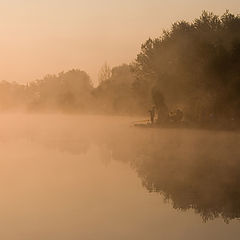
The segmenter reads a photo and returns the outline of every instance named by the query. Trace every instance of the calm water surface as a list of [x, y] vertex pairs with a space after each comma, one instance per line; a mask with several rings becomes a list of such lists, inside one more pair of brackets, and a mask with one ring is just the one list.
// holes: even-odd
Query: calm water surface
[[0, 181], [1, 187], [0, 210], [0, 239], [9, 240], [76, 240], [80, 239], [89, 240], [123, 239], [128, 240], [165, 239], [169, 240], [182, 239], [239, 239], [240, 229], [240, 153], [240, 134], [232, 132], [215, 132], [191, 130], [170, 129], [160, 130], [131, 128], [130, 124], [133, 119], [120, 117], [98, 117], [51, 115], [22, 115], [2, 115], [0, 130]]

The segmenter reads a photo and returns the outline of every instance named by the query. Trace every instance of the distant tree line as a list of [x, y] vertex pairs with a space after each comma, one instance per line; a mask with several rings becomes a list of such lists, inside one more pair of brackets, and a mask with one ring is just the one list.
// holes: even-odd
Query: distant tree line
[[129, 65], [125, 64], [111, 69], [106, 78], [102, 77], [99, 86], [93, 87], [91, 80], [87, 73], [78, 69], [74, 69], [67, 72], [62, 72], [56, 75], [48, 75], [41, 79], [33, 81], [25, 85], [14, 82], [12, 83], [5, 81], [0, 81], [0, 111], [11, 111], [22, 110], [30, 112], [53, 112], [76, 113], [92, 113], [123, 114], [134, 114], [143, 112], [140, 106], [137, 105], [132, 85], [135, 80], [134, 76]]
[[232, 14], [227, 10], [221, 17], [204, 11], [201, 16], [192, 22], [180, 21], [173, 24], [170, 30], [164, 31], [161, 36], [155, 39], [149, 39], [142, 45], [141, 50], [134, 61], [129, 65], [125, 64], [112, 69], [105, 63], [99, 74], [99, 85], [95, 88], [86, 72], [76, 69], [56, 75], [48, 75], [42, 79], [34, 81], [24, 85], [4, 81], [0, 82], [0, 110], [23, 109], [30, 111], [45, 111], [82, 112], [124, 114], [146, 114], [150, 107], [160, 99], [164, 99], [169, 111], [176, 108], [182, 108], [186, 120], [203, 123], [217, 120], [226, 121], [231, 120], [235, 121], [240, 120], [240, 16]]

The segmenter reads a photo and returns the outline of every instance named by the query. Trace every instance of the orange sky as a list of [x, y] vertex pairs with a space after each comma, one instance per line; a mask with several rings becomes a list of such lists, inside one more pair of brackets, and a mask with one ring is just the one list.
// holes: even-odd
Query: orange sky
[[79, 68], [88, 72], [92, 79], [96, 82], [98, 70], [106, 61], [112, 66], [124, 63], [129, 63], [134, 59], [140, 48], [140, 46], [147, 38], [159, 36], [163, 28], [168, 28], [172, 22], [182, 19], [191, 20], [200, 15], [203, 9], [213, 11], [217, 14], [221, 14], [227, 9], [234, 13], [240, 13], [240, 0], [211, 0], [192, 1], [188, 0], [171, 0], [167, 1], [159, 0], [66, 0], [1, 0], [0, 3], [0, 70], [0, 80], [16, 81], [24, 83], [40, 78], [49, 73], [52, 74], [68, 70], [74, 68]]

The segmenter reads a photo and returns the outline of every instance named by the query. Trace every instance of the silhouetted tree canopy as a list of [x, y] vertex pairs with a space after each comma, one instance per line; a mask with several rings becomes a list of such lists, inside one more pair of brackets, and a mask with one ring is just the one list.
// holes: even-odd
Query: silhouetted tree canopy
[[147, 40], [142, 46], [141, 51], [138, 55], [133, 65], [133, 69], [136, 75], [135, 90], [147, 101], [151, 101], [151, 92], [152, 88], [156, 88], [160, 89], [170, 107], [178, 105], [183, 107], [185, 111], [190, 117], [196, 121], [207, 121], [210, 114], [219, 119], [240, 118], [240, 97], [239, 93], [240, 89], [240, 16], [231, 14], [227, 11], [220, 17], [204, 11], [200, 17], [191, 23], [185, 21], [181, 21], [174, 23], [169, 31], [164, 31], [161, 37]]

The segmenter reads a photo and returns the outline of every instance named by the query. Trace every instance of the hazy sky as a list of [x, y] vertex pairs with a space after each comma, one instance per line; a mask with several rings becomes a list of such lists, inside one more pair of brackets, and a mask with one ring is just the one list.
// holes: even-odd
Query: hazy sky
[[214, 11], [214, 13], [221, 14], [227, 9], [235, 13], [240, 13], [240, 0], [203, 0], [199, 1], [183, 0], [109, 0], [0, 0], [0, 80], [26, 82], [40, 78], [49, 73], [51, 74], [74, 68], [79, 68], [88, 72], [93, 79], [97, 79], [97, 73], [104, 62], [108, 62], [112, 66], [124, 63], [129, 63], [136, 57], [141, 45], [147, 38], [159, 36], [163, 28], [168, 28], [174, 21], [182, 19], [191, 20], [201, 14], [202, 10]]

